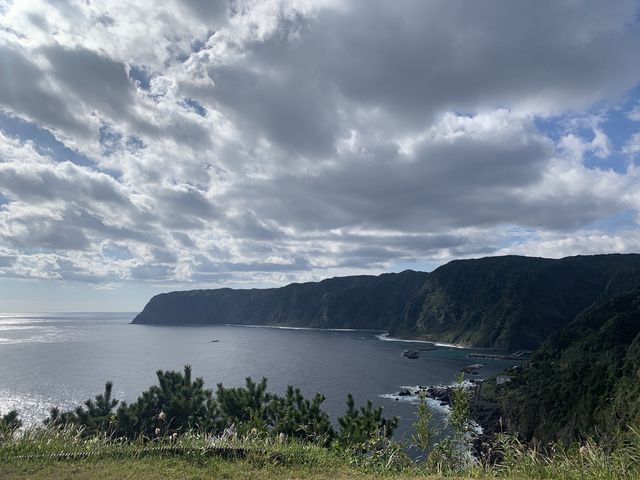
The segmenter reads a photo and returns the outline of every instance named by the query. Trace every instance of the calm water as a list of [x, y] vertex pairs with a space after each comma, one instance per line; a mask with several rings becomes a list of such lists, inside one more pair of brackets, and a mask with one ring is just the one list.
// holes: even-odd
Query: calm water
[[[191, 364], [195, 375], [203, 377], [209, 389], [221, 382], [226, 386], [242, 386], [245, 377], [269, 378], [269, 391], [283, 392], [288, 383], [300, 387], [306, 396], [321, 392], [326, 395], [325, 409], [335, 418], [343, 412], [347, 393], [352, 393], [358, 403], [370, 400], [384, 407], [385, 416], [398, 415], [401, 419], [400, 436], [413, 421], [415, 405], [405, 399], [397, 401], [391, 396], [403, 386], [451, 384], [459, 369], [476, 361], [465, 357], [472, 350], [444, 347], [422, 353], [419, 359], [411, 360], [400, 355], [404, 349], [428, 347], [424, 344], [380, 340], [375, 332], [353, 331], [329, 331], [221, 326], [145, 326], [128, 324], [134, 315], [130, 313], [0, 315], [0, 413], [16, 407], [28, 424], [44, 419], [52, 405], [69, 408], [102, 392], [105, 380], [113, 380], [115, 397], [131, 401], [154, 381], [156, 369], [181, 369], [186, 364]], [[484, 360], [485, 365], [479, 379], [510, 366], [509, 362]], [[443, 409], [436, 409], [437, 420], [442, 422], [445, 414]]]

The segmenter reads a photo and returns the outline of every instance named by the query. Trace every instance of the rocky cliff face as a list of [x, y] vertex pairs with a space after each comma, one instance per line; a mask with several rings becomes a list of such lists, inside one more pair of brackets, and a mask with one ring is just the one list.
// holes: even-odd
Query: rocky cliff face
[[225, 289], [173, 292], [153, 297], [133, 322], [141, 324], [237, 324], [280, 325], [323, 328], [352, 328], [386, 330], [392, 334], [479, 346], [509, 349], [536, 348], [553, 332], [565, 325], [600, 296], [615, 275], [633, 267], [640, 267], [640, 254], [616, 255], [570, 257], [558, 260], [512, 256], [453, 261], [429, 273], [409, 271], [377, 276], [358, 276], [328, 279], [317, 283], [292, 284], [282, 288], [242, 290]]

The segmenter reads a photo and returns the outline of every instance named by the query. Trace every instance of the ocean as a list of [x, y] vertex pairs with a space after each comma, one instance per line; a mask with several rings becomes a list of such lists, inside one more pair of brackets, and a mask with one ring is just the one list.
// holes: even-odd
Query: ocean
[[[347, 394], [352, 393], [358, 405], [369, 401], [384, 407], [384, 415], [401, 417], [397, 438], [407, 435], [415, 418], [416, 397], [404, 398], [396, 395], [403, 387], [452, 384], [461, 368], [479, 362], [466, 356], [477, 350], [445, 345], [421, 353], [420, 358], [412, 360], [401, 355], [405, 349], [429, 349], [433, 344], [395, 340], [375, 331], [343, 331], [235, 326], [150, 326], [129, 324], [135, 313], [47, 313], [43, 314], [0, 314], [0, 414], [16, 408], [28, 426], [42, 421], [53, 406], [69, 409], [102, 392], [105, 381], [112, 380], [115, 399], [133, 401], [143, 389], [155, 383], [156, 370], [181, 370], [186, 363], [192, 365], [194, 375], [203, 378], [207, 387], [215, 390], [216, 384], [221, 383], [228, 387], [243, 385], [245, 377], [268, 378], [269, 391], [283, 393], [287, 385], [295, 385], [308, 397], [320, 392], [327, 396], [324, 407], [335, 419], [344, 412]], [[510, 361], [483, 360], [484, 366], [474, 378], [484, 378], [513, 365]], [[446, 424], [447, 410], [431, 400], [435, 420], [441, 427]]]

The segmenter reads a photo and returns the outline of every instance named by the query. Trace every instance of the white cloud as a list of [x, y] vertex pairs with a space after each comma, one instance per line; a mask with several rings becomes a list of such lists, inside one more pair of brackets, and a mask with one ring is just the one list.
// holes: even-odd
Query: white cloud
[[607, 159], [611, 154], [613, 148], [607, 134], [597, 125], [603, 120], [597, 120], [590, 128], [592, 135], [592, 139], [588, 140], [579, 135], [574, 132], [575, 128], [571, 128], [568, 133], [561, 138], [559, 142], [560, 147], [564, 152], [568, 156], [577, 162], [581, 162], [586, 154], [590, 154], [600, 159]]
[[631, 154], [635, 154], [640, 153], [640, 133], [634, 133], [626, 142], [623, 148], [623, 153]]
[[636, 122], [640, 121], [640, 105], [635, 105], [627, 114], [627, 118], [631, 120]]
[[[50, 2], [26, 0], [6, 6], [0, 20], [0, 94], [0, 125], [14, 125], [14, 133], [0, 133], [0, 271], [4, 276], [59, 278], [111, 285], [117, 282], [270, 284], [364, 271], [380, 271], [400, 265], [516, 250], [513, 226], [534, 230], [521, 251], [580, 252], [609, 248], [628, 251], [634, 244], [613, 242], [617, 232], [597, 232], [590, 226], [619, 212], [640, 209], [638, 173], [632, 165], [625, 171], [610, 171], [607, 163], [615, 150], [604, 120], [587, 111], [595, 102], [613, 103], [640, 80], [639, 48], [635, 2], [526, 2], [473, 4], [451, 1], [386, 3], [291, 0], [216, 2]], [[564, 129], [557, 140], [538, 121], [553, 122], [557, 114], [590, 119]], [[47, 147], [52, 137], [74, 151], [72, 155]], [[636, 133], [622, 150], [630, 155], [638, 152]], [[585, 157], [598, 157], [600, 168], [585, 166]]]
[[634, 228], [619, 234], [612, 234], [599, 230], [583, 230], [566, 234], [555, 232], [547, 232], [535, 234], [519, 243], [497, 251], [498, 254], [512, 254], [554, 258], [559, 258], [581, 254], [585, 255], [611, 253], [637, 253], [640, 249], [640, 229]]

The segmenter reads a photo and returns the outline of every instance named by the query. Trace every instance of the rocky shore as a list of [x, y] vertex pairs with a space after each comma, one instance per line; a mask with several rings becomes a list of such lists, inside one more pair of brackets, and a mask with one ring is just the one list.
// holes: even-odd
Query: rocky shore
[[[485, 457], [491, 449], [490, 447], [494, 442], [495, 434], [502, 432], [502, 415], [498, 405], [483, 399], [482, 392], [482, 380], [471, 379], [464, 382], [464, 387], [470, 392], [471, 406], [471, 418], [479, 427], [474, 434], [473, 439], [473, 444], [474, 454], [479, 457]], [[399, 397], [408, 396], [424, 396], [439, 402], [441, 406], [451, 407], [452, 400], [452, 396], [455, 386], [435, 385], [437, 386], [419, 386], [413, 389], [403, 389], [397, 394]]]

